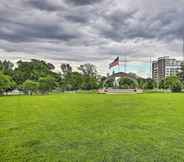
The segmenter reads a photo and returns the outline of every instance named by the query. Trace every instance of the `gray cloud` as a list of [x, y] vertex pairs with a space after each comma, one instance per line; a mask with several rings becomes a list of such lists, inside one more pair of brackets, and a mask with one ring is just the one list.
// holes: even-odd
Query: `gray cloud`
[[106, 38], [109, 38], [115, 41], [120, 41], [126, 39], [142, 38], [147, 39], [159, 39], [164, 40], [177, 39], [181, 37], [184, 33], [184, 22], [182, 17], [184, 14], [184, 10], [179, 10], [175, 8], [173, 9], [172, 9], [160, 12], [154, 14], [149, 16], [147, 14], [149, 13], [142, 13], [140, 10], [136, 9], [132, 10], [134, 11], [128, 11], [124, 12], [121, 10], [116, 10], [108, 15], [104, 15], [105, 22], [111, 27], [102, 29], [101, 32]]
[[102, 1], [103, 0], [67, 0], [65, 1], [73, 4], [76, 5], [90, 5], [98, 2], [98, 3]]
[[163, 55], [167, 55], [179, 57], [181, 54], [181, 39], [184, 35], [184, 1], [180, 0], [175, 1], [169, 0], [152, 0], [148, 2], [147, 0], [135, 0], [132, 4], [132, 0], [76, 0], [45, 0], [41, 1], [37, 0], [15, 0], [10, 3], [6, 0], [0, 0], [0, 56], [12, 59], [19, 58], [18, 53], [21, 53], [21, 57], [26, 58], [34, 57], [39, 58], [45, 58], [54, 61], [66, 61], [78, 64], [89, 61], [102, 67], [118, 55], [123, 59], [125, 54], [132, 60], [145, 60], [150, 56], [156, 57]]
[[45, 0], [40, 1], [38, 0], [31, 0], [27, 2], [27, 3], [33, 7], [34, 7], [41, 10], [54, 11], [60, 9], [60, 6], [59, 6], [55, 4], [50, 2], [51, 1]]

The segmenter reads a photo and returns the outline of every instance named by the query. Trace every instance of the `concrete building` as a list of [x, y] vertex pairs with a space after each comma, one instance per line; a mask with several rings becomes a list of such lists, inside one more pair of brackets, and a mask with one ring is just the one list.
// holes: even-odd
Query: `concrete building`
[[181, 67], [181, 65], [182, 61], [181, 61], [174, 59], [169, 58], [169, 56], [164, 56], [166, 57], [159, 57], [157, 61], [153, 61], [152, 64], [152, 77], [155, 81], [159, 81], [166, 78], [166, 77], [170, 76], [174, 76], [180, 71]]

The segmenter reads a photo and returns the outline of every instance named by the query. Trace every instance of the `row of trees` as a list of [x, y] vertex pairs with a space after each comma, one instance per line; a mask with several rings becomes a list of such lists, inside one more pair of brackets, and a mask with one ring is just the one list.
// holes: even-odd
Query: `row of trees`
[[[131, 73], [129, 77], [127, 77], [121, 78], [119, 81], [119, 85], [115, 87], [117, 88], [126, 89], [130, 89], [128, 88], [133, 89], [137, 88], [142, 89], [154, 89], [156, 87], [156, 83], [151, 79], [149, 78], [145, 79], [143, 78], [137, 77], [137, 79], [130, 79], [131, 77]], [[103, 86], [108, 87], [113, 87], [114, 85], [114, 80], [110, 80]], [[133, 78], [135, 78], [134, 76]]]
[[18, 61], [15, 68], [14, 64], [9, 61], [0, 61], [0, 93], [1, 95], [12, 90], [17, 89], [27, 94], [40, 93], [47, 93], [55, 89], [59, 89], [63, 91], [68, 90], [76, 90], [81, 89], [85, 90], [96, 89], [100, 87], [100, 78], [97, 74], [97, 71], [95, 66], [91, 64], [86, 64], [82, 65], [78, 68], [79, 72], [73, 72], [72, 67], [68, 64], [62, 64], [61, 69], [62, 73], [58, 73], [54, 72], [55, 68], [53, 64], [47, 63], [45, 61], [32, 59], [31, 61]]
[[[156, 89], [167, 90], [171, 90], [173, 92], [181, 92], [184, 87], [184, 64], [182, 64], [181, 67], [181, 71], [175, 76], [170, 76], [158, 82], [153, 80], [153, 79], [148, 78], [146, 79], [138, 77], [137, 78], [138, 79], [134, 80], [127, 78], [121, 78], [119, 82], [119, 87], [117, 88], [133, 88], [150, 89]], [[107, 87], [112, 86], [113, 86], [113, 81], [109, 81], [107, 84]], [[133, 77], [131, 78], [136, 78], [136, 76], [135, 75], [132, 77], [131, 75], [133, 74], [130, 74], [130, 78]]]
[[184, 63], [182, 63], [180, 72], [175, 76], [171, 76], [159, 82], [159, 88], [162, 89], [169, 89], [173, 92], [181, 92], [184, 87]]
[[[1, 95], [10, 91], [17, 89], [27, 94], [40, 93], [47, 93], [53, 90], [65, 91], [80, 90], [89, 90], [101, 88], [106, 87], [113, 87], [113, 80], [110, 80], [104, 84], [106, 78], [105, 76], [101, 76], [97, 74], [97, 70], [95, 66], [91, 64], [86, 64], [78, 66], [78, 71], [73, 71], [72, 67], [68, 64], [62, 64], [61, 69], [62, 73], [56, 73], [54, 65], [41, 60], [32, 59], [31, 61], [18, 61], [16, 65], [9, 61], [0, 61], [0, 93]], [[156, 88], [165, 89], [170, 89], [175, 92], [180, 92], [183, 86], [184, 76], [184, 66], [182, 66], [181, 72], [176, 76], [172, 76], [165, 79], [157, 83], [151, 79], [146, 79], [137, 77], [136, 81], [126, 78], [122, 78], [119, 83], [119, 88], [131, 88], [152, 89]], [[135, 74], [129, 73], [130, 77]]]
[[119, 86], [119, 88], [133, 88], [150, 89], [156, 89], [167, 90], [171, 90], [173, 92], [181, 92], [183, 87], [184, 87], [183, 82], [179, 77], [180, 76], [171, 76], [164, 79], [159, 82], [157, 82], [151, 79], [143, 79], [139, 78], [135, 81], [127, 78], [124, 78], [120, 79]]
[[168, 89], [172, 91], [173, 92], [181, 92], [184, 87], [184, 64], [182, 64], [181, 67], [181, 69], [176, 76], [170, 76], [166, 78], [161, 80], [162, 81], [156, 82], [153, 81], [153, 86], [154, 88], [158, 88], [164, 90], [168, 90]]
[[177, 76], [169, 76], [171, 77], [167, 77], [166, 79], [160, 81], [159, 84], [159, 89], [169, 89], [173, 92], [181, 92], [184, 85], [183, 86], [183, 81]]
[[126, 78], [122, 78], [119, 83], [119, 88], [133, 88], [150, 89], [154, 89], [167, 90], [171, 90], [173, 92], [181, 92], [184, 86], [183, 81], [179, 76], [179, 73], [178, 76], [170, 76], [165, 79], [164, 79], [159, 82], [157, 82], [151, 79], [144, 79], [138, 78], [136, 82], [133, 80]]

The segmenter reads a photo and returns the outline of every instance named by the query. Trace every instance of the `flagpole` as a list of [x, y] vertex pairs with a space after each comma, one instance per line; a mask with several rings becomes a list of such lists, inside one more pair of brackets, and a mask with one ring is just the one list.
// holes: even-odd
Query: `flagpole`
[[118, 63], [118, 73], [120, 73], [120, 67]]
[[127, 68], [127, 57], [125, 53], [124, 64], [124, 71], [126, 74]]
[[118, 58], [118, 73], [120, 73], [120, 64], [119, 55]]

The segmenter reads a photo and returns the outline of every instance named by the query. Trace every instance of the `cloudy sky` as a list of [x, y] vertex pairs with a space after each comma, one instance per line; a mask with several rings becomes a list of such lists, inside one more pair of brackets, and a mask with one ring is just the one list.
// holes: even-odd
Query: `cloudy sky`
[[31, 58], [43, 59], [52, 63], [58, 67], [62, 63], [69, 63], [75, 67], [84, 63], [94, 63], [98, 68], [99, 72], [105, 74], [108, 70], [108, 65], [116, 56], [120, 56], [122, 65], [126, 57], [128, 61], [128, 71], [136, 72], [140, 75], [145, 76], [149, 76], [149, 65], [150, 57], [155, 58], [167, 55], [181, 59], [182, 51], [182, 38], [184, 34], [184, 0], [0, 0], [0, 59], [8, 59], [15, 62], [19, 59], [28, 60]]

